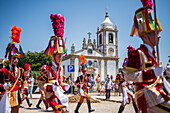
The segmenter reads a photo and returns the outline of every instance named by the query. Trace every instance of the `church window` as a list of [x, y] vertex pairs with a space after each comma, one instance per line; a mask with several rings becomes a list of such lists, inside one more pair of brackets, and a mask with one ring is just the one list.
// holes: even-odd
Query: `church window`
[[99, 44], [102, 44], [102, 34], [100, 34], [99, 37]]
[[88, 53], [91, 54], [93, 53], [93, 50], [92, 49], [88, 49]]
[[94, 67], [97, 67], [97, 61], [95, 59], [94, 63]]
[[109, 33], [109, 43], [113, 43], [113, 34], [111, 33]]
[[92, 61], [88, 61], [88, 65], [91, 66], [92, 65]]

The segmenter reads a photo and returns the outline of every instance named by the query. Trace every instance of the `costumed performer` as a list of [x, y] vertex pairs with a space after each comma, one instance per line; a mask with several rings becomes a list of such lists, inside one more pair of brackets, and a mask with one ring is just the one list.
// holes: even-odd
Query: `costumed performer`
[[26, 98], [26, 101], [29, 107], [33, 106], [32, 105], [32, 103], [30, 103], [28, 96], [29, 92], [28, 94], [28, 84], [32, 83], [31, 82], [29, 78], [30, 74], [29, 69], [30, 71], [30, 67], [28, 63], [26, 63], [25, 66], [25, 70], [24, 74], [25, 78], [25, 81], [23, 81], [23, 85], [21, 86], [23, 86], [22, 90], [23, 88], [22, 96], [22, 100], [23, 102]]
[[[153, 4], [152, 0], [141, 0], [143, 4], [143, 7], [136, 10], [134, 18], [134, 24], [131, 32], [131, 36], [136, 35], [134, 34], [138, 33], [138, 36], [142, 39], [143, 43], [138, 49], [136, 49], [130, 46], [128, 48], [128, 58], [126, 66], [126, 68], [124, 68], [124, 76], [126, 81], [131, 81], [135, 82], [135, 97], [137, 101], [137, 105], [139, 110], [143, 113], [165, 113], [170, 111], [170, 104], [169, 97], [165, 92], [166, 88], [165, 90], [162, 86], [163, 86], [162, 78], [161, 80], [163, 73], [163, 68], [158, 66], [159, 62], [156, 61], [156, 57], [154, 48], [158, 43], [160, 38], [160, 34], [159, 34], [162, 30], [158, 19], [156, 17], [157, 23], [155, 26], [154, 21], [155, 21], [152, 17], [152, 12], [151, 14]], [[155, 28], [157, 28], [156, 32], [155, 34]]]
[[[20, 35], [21, 31], [22, 31], [20, 27], [14, 26], [11, 29], [12, 37], [11, 35], [12, 42], [7, 45], [5, 57], [6, 59], [8, 55], [8, 61], [9, 59], [10, 63], [7, 67], [0, 69], [0, 98], [1, 102], [0, 106], [1, 111], [10, 113], [11, 110], [11, 113], [19, 113], [19, 107], [21, 103], [21, 93], [20, 88], [21, 84], [20, 82], [25, 80], [24, 75], [24, 69], [20, 67], [17, 66], [19, 59], [20, 58], [24, 57], [24, 53], [23, 53], [21, 45], [19, 44], [20, 42]], [[10, 98], [9, 99], [9, 103], [11, 104], [8, 104], [2, 100], [5, 98], [3, 98], [4, 94], [7, 94], [6, 99]]]
[[75, 85], [77, 85], [79, 93], [80, 93], [80, 99], [75, 110], [75, 113], [79, 113], [79, 111], [78, 111], [80, 107], [84, 100], [85, 97], [87, 99], [88, 111], [88, 112], [92, 112], [95, 111], [95, 110], [91, 108], [90, 97], [88, 94], [88, 88], [86, 88], [90, 85], [88, 85], [89, 81], [89, 79], [87, 75], [87, 67], [85, 57], [82, 53], [82, 55], [80, 55], [80, 59], [82, 64], [80, 65], [79, 72], [82, 72], [82, 75], [78, 76], [76, 82], [75, 80]]
[[64, 79], [63, 72], [63, 67], [61, 66], [62, 56], [66, 54], [66, 52], [65, 43], [63, 39], [64, 29], [64, 20], [65, 22], [64, 16], [61, 16], [61, 14], [51, 14], [50, 18], [51, 18], [55, 36], [52, 36], [49, 42], [49, 44], [44, 53], [48, 55], [51, 55], [53, 59], [53, 61], [51, 62], [41, 70], [40, 77], [41, 75], [44, 79], [44, 89], [47, 108], [51, 106], [55, 113], [67, 113], [68, 99], [63, 93], [69, 89], [69, 85], [65, 83], [63, 83]]
[[[119, 81], [119, 85], [121, 88], [123, 96], [122, 94], [122, 100], [123, 100], [118, 112], [118, 113], [122, 113], [127, 103], [131, 103], [130, 102], [132, 99], [133, 106], [136, 113], [138, 113], [138, 109], [135, 101], [135, 96], [132, 91], [131, 91], [129, 87], [128, 82], [126, 82], [124, 78], [124, 74], [122, 70], [120, 74], [119, 72], [116, 77], [116, 80]], [[124, 67], [126, 62], [126, 57], [123, 64], [123, 68]]]
[[[44, 77], [42, 74], [40, 74], [37, 79], [37, 83], [39, 90], [39, 91], [41, 95], [41, 96], [36, 106], [38, 109], [41, 109], [40, 105], [42, 101], [43, 101], [46, 108], [47, 109], [48, 109], [46, 103], [44, 89], [44, 85], [46, 81], [47, 77], [45, 73]], [[47, 67], [47, 63], [46, 60], [48, 59], [44, 58], [43, 61], [43, 66], [41, 67], [41, 71], [43, 71], [43, 69]]]

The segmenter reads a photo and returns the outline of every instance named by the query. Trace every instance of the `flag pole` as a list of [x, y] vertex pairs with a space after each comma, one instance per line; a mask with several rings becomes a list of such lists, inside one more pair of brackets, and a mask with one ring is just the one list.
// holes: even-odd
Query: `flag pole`
[[156, 11], [156, 5], [155, 0], [153, 0], [154, 2], [154, 12], [155, 26], [155, 33], [156, 43], [156, 47], [157, 59], [158, 67], [159, 65], [159, 51], [158, 44], [158, 40], [157, 33], [158, 35], [157, 28], [157, 24]]

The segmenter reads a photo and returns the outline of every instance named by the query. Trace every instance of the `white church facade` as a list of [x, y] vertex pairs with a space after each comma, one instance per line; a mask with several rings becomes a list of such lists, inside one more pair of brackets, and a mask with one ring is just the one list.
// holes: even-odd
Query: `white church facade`
[[[100, 74], [102, 80], [104, 80], [107, 75], [107, 74], [112, 75], [113, 75], [114, 80], [116, 77], [117, 72], [118, 74], [118, 64], [119, 60], [118, 55], [118, 32], [116, 24], [113, 29], [113, 25], [109, 18], [108, 14], [106, 11], [106, 15], [104, 20], [101, 25], [101, 28], [98, 27], [97, 30], [96, 35], [97, 33], [97, 42], [95, 38], [92, 43], [91, 37], [91, 33], [90, 32], [88, 33], [89, 35], [87, 42], [86, 43], [86, 38], [83, 39], [83, 45], [81, 50], [75, 51], [75, 47], [74, 43], [72, 44], [71, 49], [71, 53], [63, 57], [62, 65], [64, 69], [64, 76], [67, 77], [70, 75], [72, 75], [73, 80], [75, 81], [78, 75], [82, 74], [78, 72], [81, 62], [79, 58], [79, 55], [83, 54], [84, 55], [86, 59], [87, 69], [87, 73], [88, 75], [92, 74], [95, 79], [97, 75]], [[68, 72], [68, 65], [74, 65], [75, 72]]]

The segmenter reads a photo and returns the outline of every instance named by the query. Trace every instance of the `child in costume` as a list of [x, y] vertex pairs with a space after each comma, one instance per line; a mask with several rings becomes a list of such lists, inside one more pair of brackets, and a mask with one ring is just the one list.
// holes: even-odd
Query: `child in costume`
[[[156, 61], [155, 51], [154, 50], [154, 46], [158, 43], [156, 43], [158, 39], [158, 42], [160, 37], [159, 32], [162, 31], [160, 24], [157, 18], [156, 17], [157, 21], [156, 25], [154, 24], [154, 20], [151, 13], [152, 9], [152, 4], [153, 6], [152, 0], [141, 0], [143, 4], [143, 7], [139, 9], [135, 12], [134, 23], [131, 33], [131, 36], [136, 35], [134, 34], [138, 33], [138, 35], [142, 40], [144, 44], [143, 44], [137, 49], [134, 48], [130, 46], [128, 48], [128, 58], [127, 63], [124, 69], [124, 74], [126, 81], [131, 81], [135, 82], [135, 97], [137, 101], [137, 105], [139, 110], [143, 113], [162, 113], [166, 112], [169, 113], [170, 109], [169, 107], [170, 105], [169, 97], [165, 92], [163, 88], [163, 84], [162, 79], [163, 71], [162, 67], [158, 66], [159, 62]], [[157, 33], [155, 33], [155, 28], [157, 28]], [[157, 34], [156, 38], [155, 34]]]
[[[42, 76], [42, 74], [40, 74], [37, 79], [37, 83], [39, 90], [39, 91], [41, 95], [41, 96], [36, 106], [38, 109], [41, 109], [40, 105], [42, 101], [43, 101], [46, 108], [47, 109], [48, 109], [46, 103], [44, 89], [44, 85], [46, 81], [47, 77], [46, 79], [47, 76], [46, 75]], [[41, 68], [41, 72], [42, 70], [42, 69], [46, 68], [47, 64], [45, 57], [43, 60], [43, 66]]]
[[[122, 70], [120, 74], [119, 72], [116, 77], [116, 78], [119, 82], [119, 85], [121, 88], [123, 96], [122, 94], [122, 100], [123, 100], [118, 112], [118, 113], [122, 113], [127, 103], [131, 103], [129, 102], [132, 101], [135, 112], [138, 113], [138, 109], [135, 101], [135, 97], [132, 91], [130, 90], [128, 82], [125, 81], [124, 74]], [[127, 62], [127, 58], [126, 57], [123, 64], [123, 68]]]
[[[12, 42], [7, 45], [5, 57], [6, 59], [7, 55], [10, 62], [10, 63], [7, 67], [0, 69], [0, 101], [1, 99], [0, 106], [1, 106], [0, 108], [2, 112], [8, 112], [6, 111], [13, 113], [19, 113], [19, 107], [21, 103], [21, 94], [20, 87], [21, 81], [25, 80], [24, 75], [24, 69], [21, 69], [23, 68], [17, 66], [17, 65], [19, 58], [25, 57], [24, 56], [21, 45], [19, 44], [20, 42], [20, 35], [21, 31], [22, 31], [20, 27], [14, 26], [11, 29], [12, 37], [11, 35], [12, 41]], [[8, 105], [8, 109], [4, 109], [6, 108], [4, 106], [8, 104], [2, 102], [4, 98], [3, 99], [4, 93], [6, 96], [8, 92], [8, 96], [5, 97], [8, 98], [9, 98], [10, 105]]]
[[76, 82], [75, 80], [75, 85], [77, 85], [78, 89], [79, 92], [81, 96], [79, 101], [75, 110], [75, 113], [79, 113], [79, 111], [78, 111], [80, 107], [84, 100], [85, 97], [87, 99], [88, 111], [91, 112], [96, 111], [93, 109], [91, 109], [90, 96], [88, 95], [88, 91], [87, 87], [89, 82], [89, 79], [86, 72], [87, 71], [87, 67], [85, 59], [85, 56], [84, 55], [80, 55], [80, 59], [82, 63], [79, 69], [79, 72], [82, 72], [82, 75], [78, 76]]
[[69, 85], [63, 82], [64, 80], [63, 72], [63, 68], [61, 65], [62, 57], [65, 53], [66, 55], [65, 43], [63, 39], [64, 29], [64, 20], [65, 22], [64, 16], [59, 15], [55, 14], [56, 15], [52, 14], [51, 15], [50, 17], [53, 23], [52, 23], [55, 35], [56, 36], [52, 36], [49, 42], [49, 44], [44, 53], [48, 55], [52, 55], [53, 61], [48, 64], [41, 69], [40, 78], [39, 77], [40, 82], [44, 83], [44, 90], [47, 107], [52, 107], [53, 111], [56, 113], [67, 113], [68, 99], [63, 93], [69, 89]]
[[23, 94], [22, 98], [22, 102], [23, 101], [26, 99], [28, 106], [31, 107], [32, 106], [32, 102], [31, 104], [28, 97], [29, 92], [28, 94], [28, 85], [30, 82], [29, 75], [30, 77], [29, 68], [30, 68], [28, 63], [26, 63], [25, 66], [25, 71], [24, 75], [25, 77], [25, 81], [23, 81], [23, 85], [21, 86], [23, 86], [22, 90], [23, 88], [22, 96]]

